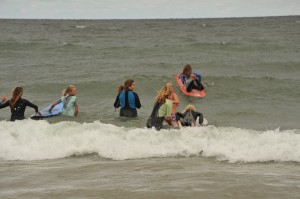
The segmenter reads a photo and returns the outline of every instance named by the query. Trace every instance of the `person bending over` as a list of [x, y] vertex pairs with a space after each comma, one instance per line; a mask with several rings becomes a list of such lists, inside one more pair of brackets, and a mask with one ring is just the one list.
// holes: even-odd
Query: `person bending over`
[[171, 125], [172, 117], [171, 119], [172, 107], [172, 101], [168, 99], [168, 97], [171, 93], [171, 90], [169, 86], [164, 86], [158, 93], [156, 97], [155, 103], [151, 114], [147, 122], [147, 128], [155, 127], [158, 131], [159, 130], [163, 127], [163, 121], [165, 121], [170, 125]]
[[182, 126], [186, 126], [195, 127], [196, 125], [196, 121], [199, 116], [199, 124], [202, 125], [204, 120], [203, 118], [203, 114], [199, 112], [197, 112], [195, 106], [191, 105], [187, 105], [183, 112], [184, 113], [178, 112], [176, 114], [176, 120], [177, 118], [179, 128], [182, 128]]

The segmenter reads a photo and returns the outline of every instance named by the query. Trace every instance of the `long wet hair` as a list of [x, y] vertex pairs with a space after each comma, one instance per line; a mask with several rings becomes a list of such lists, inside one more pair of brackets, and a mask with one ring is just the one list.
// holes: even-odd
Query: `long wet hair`
[[173, 85], [173, 83], [172, 82], [168, 82], [167, 84], [166, 82], [166, 87], [169, 87], [170, 89], [170, 93], [171, 91], [170, 95], [174, 90]]
[[12, 109], [16, 103], [21, 97], [23, 93], [23, 88], [21, 87], [16, 87], [12, 92], [12, 96], [10, 100], [10, 103], [9, 104]]
[[66, 89], [63, 90], [63, 96], [69, 95], [69, 93], [76, 87], [73, 85], [68, 85]]
[[190, 76], [192, 73], [192, 68], [190, 64], [187, 64], [184, 68], [182, 74], [184, 74], [184, 76], [189, 77], [190, 77]]
[[171, 90], [169, 86], [164, 86], [158, 93], [156, 97], [156, 102], [162, 104], [163, 104], [167, 101], [166, 100], [170, 94], [171, 92]]
[[124, 86], [122, 85], [120, 85], [117, 90], [118, 92], [118, 93], [122, 91], [123, 89], [124, 91]]

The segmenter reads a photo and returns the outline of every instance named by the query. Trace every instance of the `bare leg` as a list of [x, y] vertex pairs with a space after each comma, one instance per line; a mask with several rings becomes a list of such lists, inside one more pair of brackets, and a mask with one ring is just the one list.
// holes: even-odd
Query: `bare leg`
[[180, 121], [178, 121], [178, 127], [181, 128], [182, 128], [182, 125]]

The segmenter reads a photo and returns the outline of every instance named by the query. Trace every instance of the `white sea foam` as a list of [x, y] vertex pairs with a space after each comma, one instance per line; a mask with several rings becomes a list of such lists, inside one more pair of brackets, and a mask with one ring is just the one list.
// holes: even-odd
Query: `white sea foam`
[[109, 124], [105, 124], [98, 121], [91, 123], [62, 122], [53, 124], [50, 124], [46, 121], [23, 120], [23, 121], [12, 122], [0, 121], [0, 158], [6, 160], [33, 160], [54, 159], [68, 157], [72, 155], [81, 155], [95, 153], [102, 157], [109, 158], [115, 160], [135, 159], [153, 157], [162, 157], [185, 156], [201, 155], [207, 157], [215, 157], [219, 160], [226, 160], [230, 162], [255, 162], [278, 161], [291, 161], [300, 162], [300, 129], [280, 131], [279, 129], [274, 130], [258, 131], [229, 127], [219, 127], [211, 126], [190, 128], [186, 128], [179, 130], [165, 130], [157, 131], [153, 129], [139, 128], [131, 128], [119, 127]]

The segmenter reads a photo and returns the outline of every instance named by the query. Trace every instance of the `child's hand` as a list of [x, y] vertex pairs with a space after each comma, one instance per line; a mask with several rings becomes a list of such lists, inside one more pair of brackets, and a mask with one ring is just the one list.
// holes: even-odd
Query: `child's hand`
[[2, 102], [4, 102], [8, 99], [7, 98], [6, 96], [2, 96], [1, 98]]
[[194, 81], [196, 79], [196, 75], [195, 74], [191, 74], [191, 77]]

